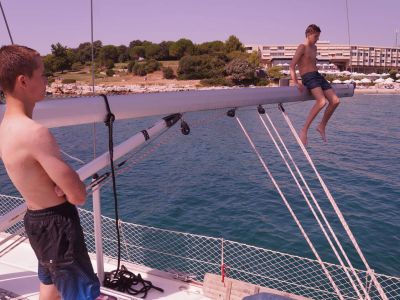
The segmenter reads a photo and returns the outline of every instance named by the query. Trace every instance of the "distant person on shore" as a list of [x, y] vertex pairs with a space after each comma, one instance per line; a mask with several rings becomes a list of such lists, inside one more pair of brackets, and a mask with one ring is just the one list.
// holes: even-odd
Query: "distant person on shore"
[[38, 52], [27, 47], [16, 45], [0, 47], [0, 83], [6, 98], [6, 109], [0, 125], [0, 157], [12, 182], [24, 198], [28, 209], [24, 219], [25, 230], [31, 245], [38, 259], [38, 275], [40, 282], [40, 300], [48, 300], [61, 299], [66, 300], [94, 299], [100, 295], [99, 281], [93, 270], [86, 247], [78, 213], [75, 206], [84, 204], [86, 196], [86, 190], [77, 173], [62, 160], [59, 148], [53, 136], [47, 128], [32, 120], [33, 109], [36, 103], [45, 97], [47, 80], [44, 74], [44, 65]]
[[[312, 24], [307, 27], [305, 32], [306, 38], [303, 44], [299, 45], [290, 65], [290, 70], [291, 78], [301, 93], [303, 92], [304, 86], [309, 90], [316, 100], [314, 105], [311, 110], [299, 135], [302, 142], [307, 147], [308, 140], [307, 136], [308, 130], [312, 122], [325, 105], [327, 100], [329, 102], [322, 119], [316, 129], [320, 134], [324, 142], [326, 142], [326, 126], [333, 113], [340, 103], [339, 99], [329, 83], [318, 71], [316, 64], [317, 50], [316, 44], [319, 39], [321, 31], [317, 25]], [[303, 83], [298, 82], [295, 70], [297, 64], [298, 66], [302, 82]]]

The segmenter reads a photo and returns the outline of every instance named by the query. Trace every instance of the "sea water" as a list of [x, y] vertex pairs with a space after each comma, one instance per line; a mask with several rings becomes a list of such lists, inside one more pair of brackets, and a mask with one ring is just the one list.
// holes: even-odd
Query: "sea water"
[[[120, 160], [127, 160], [120, 170], [121, 174], [117, 176], [117, 189], [120, 216], [123, 221], [197, 234], [219, 237], [274, 250], [311, 258], [314, 257], [288, 210], [234, 118], [227, 117], [225, 110], [185, 114], [184, 118], [191, 128], [190, 136], [181, 135], [179, 123], [139, 151]], [[321, 117], [322, 113], [310, 128], [308, 150], [317, 168], [342, 212], [370, 265], [377, 272], [400, 277], [400, 95], [357, 95], [351, 98], [344, 98], [328, 125], [327, 132], [328, 143], [323, 143], [315, 127]], [[338, 263], [301, 194], [261, 122], [255, 108], [238, 109], [236, 114], [245, 126], [267, 165], [324, 261]], [[276, 105], [266, 106], [267, 112], [275, 124], [315, 195], [346, 249], [355, 267], [364, 268], [338, 220], [314, 173], [301, 152]], [[108, 144], [108, 132], [104, 124], [52, 129], [62, 149], [66, 152], [86, 162], [106, 151]], [[137, 120], [119, 121], [114, 124], [114, 145], [154, 124], [160, 118], [154, 117]], [[286, 111], [296, 128], [300, 129], [313, 103], [309, 101], [304, 103], [286, 104]], [[111, 183], [107, 182], [101, 189], [103, 215], [114, 217], [114, 206]], [[2, 194], [18, 195], [1, 166], [0, 175]], [[66, 161], [76, 169], [82, 164], [65, 156]], [[86, 208], [91, 209], [91, 200], [87, 200]], [[106, 167], [100, 174], [110, 170]]]

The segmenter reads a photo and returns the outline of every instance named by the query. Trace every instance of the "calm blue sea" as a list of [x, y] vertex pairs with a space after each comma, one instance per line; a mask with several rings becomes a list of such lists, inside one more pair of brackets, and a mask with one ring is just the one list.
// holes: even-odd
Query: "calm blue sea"
[[[124, 221], [181, 231], [223, 238], [297, 255], [314, 258], [296, 225], [244, 136], [235, 119], [226, 117], [224, 111], [185, 114], [185, 119], [191, 127], [191, 133], [188, 137], [181, 134], [178, 125], [131, 157], [126, 164], [132, 165], [117, 178], [120, 214]], [[328, 143], [324, 144], [315, 130], [315, 122], [309, 132], [309, 152], [349, 224], [372, 268], [381, 273], [400, 277], [400, 95], [358, 95], [343, 100], [327, 129]], [[255, 109], [238, 110], [238, 115], [248, 130], [269, 167], [324, 260], [336, 263], [334, 256], [290, 175], [262, 125]], [[276, 106], [268, 106], [267, 111], [274, 121], [311, 187], [346, 246], [356, 267], [362, 267], [322, 190], [285, 124]], [[93, 157], [93, 125], [87, 125], [52, 130], [63, 150], [87, 162]], [[160, 118], [148, 118], [140, 120], [116, 122], [115, 127], [115, 144], [155, 123]], [[286, 105], [286, 109], [294, 124], [299, 130], [313, 102]], [[96, 153], [100, 154], [107, 150], [107, 130], [103, 124], [96, 124]], [[113, 217], [113, 201], [111, 195], [111, 185], [107, 183], [102, 190], [102, 207], [104, 215]], [[2, 194], [18, 195], [10, 183], [1, 164], [0, 175]], [[81, 164], [66, 158], [76, 169]], [[92, 207], [89, 200], [86, 207]]]

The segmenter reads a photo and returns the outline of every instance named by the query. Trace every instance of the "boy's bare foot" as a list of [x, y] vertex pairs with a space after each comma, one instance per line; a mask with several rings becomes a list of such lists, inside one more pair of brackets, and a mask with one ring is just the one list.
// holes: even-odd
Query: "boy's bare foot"
[[307, 131], [306, 131], [302, 129], [300, 132], [299, 136], [304, 146], [307, 146], [308, 141], [307, 136]]
[[316, 129], [320, 134], [324, 142], [327, 142], [325, 131], [325, 127], [320, 124], [321, 125], [318, 125]]

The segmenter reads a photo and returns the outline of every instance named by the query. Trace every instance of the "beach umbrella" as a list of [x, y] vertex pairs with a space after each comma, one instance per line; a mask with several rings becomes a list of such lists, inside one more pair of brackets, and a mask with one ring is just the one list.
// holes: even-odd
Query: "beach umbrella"
[[288, 63], [284, 63], [283, 66], [289, 66], [289, 64]]
[[395, 81], [393, 79], [389, 77], [390, 78], [388, 78], [383, 82], [388, 83], [392, 83]]
[[374, 72], [367, 75], [373, 77], [375, 77], [380, 75]]
[[363, 80], [362, 78], [360, 82], [363, 83], [371, 83], [371, 80], [367, 78], [363, 78]]
[[385, 80], [381, 78], [377, 79], [373, 82], [376, 83], [381, 83], [385, 82]]
[[387, 73], [386, 73], [381, 74], [382, 77], [386, 77], [391, 75]]
[[396, 78], [399, 78], [400, 77], [400, 73], [397, 73], [396, 76]]
[[344, 72], [340, 72], [345, 75], [349, 75], [352, 73], [348, 71], [342, 71]]
[[282, 64], [280, 63], [278, 64], [276, 65], [278, 66], [282, 66]]
[[345, 84], [349, 84], [353, 82], [353, 80], [349, 79], [350, 80], [345, 80], [344, 82]]
[[354, 82], [357, 84], [362, 83], [361, 80], [355, 80]]
[[332, 83], [339, 84], [337, 83], [342, 83], [342, 81], [337, 79], [335, 79], [335, 81], [334, 79]]
[[399, 79], [397, 80], [395, 81], [399, 83], [400, 83], [400, 79]]

